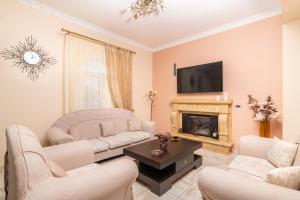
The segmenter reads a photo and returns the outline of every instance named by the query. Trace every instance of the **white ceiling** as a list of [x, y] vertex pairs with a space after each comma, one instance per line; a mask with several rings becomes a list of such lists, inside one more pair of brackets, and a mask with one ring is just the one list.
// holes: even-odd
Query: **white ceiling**
[[165, 0], [166, 4], [166, 11], [157, 16], [150, 16], [136, 21], [132, 20], [128, 23], [127, 21], [131, 13], [127, 11], [124, 15], [120, 13], [136, 0], [42, 0], [35, 0], [38, 2], [72, 16], [93, 24], [102, 29], [104, 29], [117, 35], [135, 42], [146, 48], [153, 50], [157, 50], [161, 49], [204, 36], [210, 33], [217, 32], [221, 29], [228, 29], [230, 24], [241, 24], [257, 20], [280, 13], [281, 11], [281, 0]]

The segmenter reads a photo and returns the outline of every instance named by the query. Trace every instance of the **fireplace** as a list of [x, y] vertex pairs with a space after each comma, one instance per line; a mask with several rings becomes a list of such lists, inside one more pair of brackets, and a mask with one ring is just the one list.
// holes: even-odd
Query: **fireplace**
[[[186, 139], [200, 142], [203, 144], [203, 148], [209, 150], [226, 154], [229, 154], [231, 151], [233, 146], [232, 137], [232, 100], [225, 101], [221, 100], [218, 101], [213, 99], [199, 99], [175, 99], [171, 101], [172, 136], [175, 136]], [[210, 124], [208, 127], [216, 127], [214, 128], [208, 128], [205, 130], [200, 131], [196, 129], [202, 126], [201, 120], [197, 121], [198, 125], [193, 129], [189, 126], [191, 126], [191, 120], [195, 118], [190, 116], [196, 116], [198, 115], [209, 118]], [[185, 117], [186, 121], [182, 119]], [[215, 135], [213, 131], [211, 130], [215, 130]]]
[[182, 113], [182, 133], [186, 133], [203, 136], [210, 137], [216, 139], [218, 139], [219, 136], [218, 131], [218, 116], [214, 115], [190, 114], [192, 113]]

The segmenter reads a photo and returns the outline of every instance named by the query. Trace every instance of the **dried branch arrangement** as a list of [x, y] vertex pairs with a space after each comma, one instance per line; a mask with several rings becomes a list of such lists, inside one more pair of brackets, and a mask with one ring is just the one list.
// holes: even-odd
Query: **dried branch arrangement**
[[152, 119], [152, 113], [153, 107], [154, 97], [155, 97], [157, 93], [158, 92], [152, 89], [149, 89], [145, 96], [146, 96], [146, 97], [151, 103], [150, 118], [151, 121]]
[[266, 99], [264, 103], [259, 103], [257, 99], [253, 98], [253, 96], [252, 95], [248, 95], [248, 104], [250, 108], [253, 112], [253, 119], [259, 121], [265, 121], [277, 118], [279, 113], [278, 112], [277, 108], [276, 108], [273, 100], [271, 96], [269, 95]]

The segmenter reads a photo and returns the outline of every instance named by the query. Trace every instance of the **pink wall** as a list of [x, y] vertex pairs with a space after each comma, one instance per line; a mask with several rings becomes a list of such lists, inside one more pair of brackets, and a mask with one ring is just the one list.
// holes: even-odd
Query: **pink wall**
[[[176, 62], [178, 67], [183, 67], [212, 62], [217, 61], [223, 61], [223, 70], [224, 92], [228, 92], [230, 97], [234, 100], [234, 105], [241, 105], [241, 109], [233, 107], [233, 135], [234, 143], [237, 144], [238, 138], [243, 135], [254, 134], [258, 134], [258, 123], [251, 120], [251, 113], [247, 105], [247, 95], [252, 94], [260, 100], [264, 100], [267, 95], [271, 94], [280, 111], [282, 103], [282, 27], [281, 16], [276, 16], [247, 25], [210, 36], [167, 49], [154, 53], [153, 68], [153, 88], [159, 92], [155, 100], [154, 111], [154, 119], [157, 123], [159, 129], [170, 130], [171, 126], [169, 101], [175, 98], [215, 98], [215, 94], [178, 95], [176, 92], [176, 78], [173, 74], [173, 64]], [[281, 137], [282, 133], [281, 119], [277, 121], [272, 122], [271, 129], [272, 134]]]

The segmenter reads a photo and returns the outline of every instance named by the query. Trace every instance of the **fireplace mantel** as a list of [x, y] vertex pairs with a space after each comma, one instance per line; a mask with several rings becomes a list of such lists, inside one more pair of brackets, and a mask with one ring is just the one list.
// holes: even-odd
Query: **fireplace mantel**
[[[233, 146], [232, 139], [231, 125], [232, 121], [232, 100], [225, 101], [221, 101], [206, 99], [175, 99], [171, 101], [171, 105], [172, 113], [171, 111], [172, 125], [172, 134], [179, 137], [196, 141], [203, 142], [203, 148], [211, 150], [218, 152], [227, 154], [231, 152]], [[182, 113], [190, 113], [212, 115], [218, 115], [218, 123], [219, 129], [218, 131], [219, 135], [218, 139], [209, 138], [204, 136], [198, 136], [191, 134], [181, 133], [180, 131], [182, 128]]]

